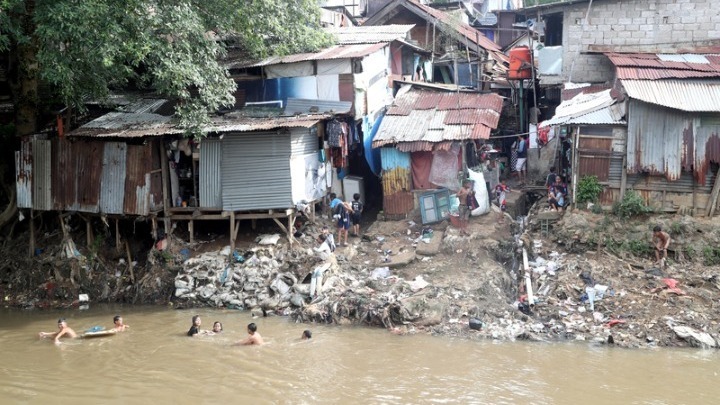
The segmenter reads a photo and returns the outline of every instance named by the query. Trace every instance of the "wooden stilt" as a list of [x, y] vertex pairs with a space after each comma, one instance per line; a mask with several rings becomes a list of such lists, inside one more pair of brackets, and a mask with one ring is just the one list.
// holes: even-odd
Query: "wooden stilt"
[[169, 164], [167, 154], [164, 147], [163, 142], [158, 142], [158, 145], [161, 157], [161, 171], [162, 189], [163, 207], [165, 231], [167, 237], [171, 228], [170, 217], [170, 210], [171, 204], [168, 191], [169, 183]]
[[720, 168], [716, 174], [714, 185], [706, 208], [706, 216], [711, 217], [714, 215], [717, 205], [718, 201], [718, 197], [720, 194]]
[[235, 243], [236, 239], [235, 234], [236, 236], [235, 230], [236, 226], [235, 221], [235, 215], [234, 211], [230, 213], [230, 242], [231, 250], [233, 250], [234, 252], [235, 247]]
[[158, 226], [157, 217], [153, 216], [151, 219], [152, 231], [152, 235], [153, 240], [157, 240], [158, 236]]
[[29, 252], [29, 257], [33, 257], [35, 253], [35, 247], [36, 243], [35, 238], [34, 212], [33, 208], [30, 211], [30, 225], [29, 223], [30, 231]]
[[288, 239], [291, 245], [292, 245], [295, 240], [294, 239], [294, 222], [295, 224], [296, 217], [295, 213], [291, 213], [288, 217]]
[[121, 249], [121, 241], [119, 229], [119, 219], [116, 218], [115, 221], [115, 230], [116, 246], [116, 250], [119, 252]]
[[94, 239], [92, 228], [92, 224], [90, 218], [85, 218], [86, 226], [86, 239], [87, 247], [90, 248], [92, 247]]
[[189, 241], [191, 244], [194, 243], [194, 221], [192, 220], [190, 220], [188, 224], [189, 237]]
[[256, 230], [257, 226], [257, 220], [256, 218], [252, 218], [251, 221], [251, 228], [253, 231]]

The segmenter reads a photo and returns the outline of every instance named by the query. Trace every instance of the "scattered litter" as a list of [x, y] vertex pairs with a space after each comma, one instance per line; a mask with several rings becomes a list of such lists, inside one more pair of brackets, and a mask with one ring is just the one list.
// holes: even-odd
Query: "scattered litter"
[[389, 267], [379, 267], [374, 269], [371, 273], [370, 278], [373, 279], [382, 279], [386, 278], [390, 276], [390, 271]]
[[260, 245], [276, 245], [280, 239], [280, 235], [278, 234], [271, 234], [267, 235], [261, 235], [257, 238], [259, 239], [257, 243]]

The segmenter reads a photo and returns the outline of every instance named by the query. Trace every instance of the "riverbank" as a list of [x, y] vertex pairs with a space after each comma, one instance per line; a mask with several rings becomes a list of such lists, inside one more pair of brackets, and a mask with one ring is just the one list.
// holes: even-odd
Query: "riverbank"
[[[246, 240], [234, 253], [224, 248], [222, 238], [190, 245], [174, 237], [167, 251], [151, 250], [141, 262], [141, 254], [115, 252], [113, 258], [77, 247], [68, 259], [67, 241], [53, 244], [49, 234], [44, 253], [32, 258], [4, 254], [2, 293], [6, 306], [35, 307], [58, 307], [78, 305], [78, 294], [87, 293], [92, 301], [167, 304], [177, 307], [213, 307], [243, 309], [287, 316], [300, 321], [383, 327], [397, 334], [427, 333], [473, 339], [560, 341], [585, 341], [629, 347], [683, 346], [716, 347], [720, 318], [713, 309], [720, 296], [720, 268], [714, 262], [713, 249], [720, 244], [720, 234], [711, 222], [684, 217], [660, 217], [623, 221], [607, 215], [575, 211], [550, 224], [549, 235], [541, 234], [536, 212], [531, 215], [527, 228], [516, 243], [509, 219], [498, 225], [496, 213], [470, 219], [469, 236], [463, 236], [446, 222], [426, 227], [412, 221], [376, 221], [365, 230], [362, 238], [350, 238], [350, 244], [335, 251], [336, 260], [325, 274], [321, 295], [310, 297], [310, 272], [324, 263], [311, 250], [322, 225], [330, 222], [322, 219], [307, 226], [292, 249], [284, 239]], [[657, 222], [663, 224], [673, 237], [670, 264], [665, 270], [651, 267], [648, 230]], [[522, 247], [526, 247], [535, 301], [528, 307], [520, 254]], [[595, 302], [586, 301], [588, 285], [594, 289]], [[23, 272], [8, 272], [14, 268], [31, 269]], [[20, 252], [21, 237], [13, 248]]]

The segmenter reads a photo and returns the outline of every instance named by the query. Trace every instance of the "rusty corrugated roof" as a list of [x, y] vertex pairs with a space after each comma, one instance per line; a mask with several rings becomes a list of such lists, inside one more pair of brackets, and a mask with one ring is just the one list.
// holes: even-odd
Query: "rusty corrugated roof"
[[408, 5], [414, 6], [428, 15], [439, 21], [447, 24], [470, 41], [471, 42], [478, 45], [486, 50], [491, 51], [501, 52], [501, 48], [478, 30], [463, 22], [458, 22], [450, 15], [442, 11], [420, 3], [416, 0], [407, 0]]
[[[247, 132], [268, 130], [280, 128], [288, 128], [299, 127], [310, 128], [328, 116], [322, 115], [307, 115], [309, 116], [289, 117], [255, 118], [243, 117], [223, 117], [213, 118], [210, 124], [204, 129], [208, 132], [222, 133], [233, 132]], [[67, 137], [77, 137], [110, 138], [114, 137], [123, 138], [136, 138], [169, 135], [178, 135], [184, 133], [184, 129], [172, 123], [159, 123], [155, 121], [147, 121], [143, 122], [133, 121], [132, 125], [125, 126], [101, 127], [83, 126], [69, 133]]]
[[619, 79], [642, 80], [675, 79], [710, 78], [720, 78], [720, 55], [686, 54], [626, 54], [608, 53], [607, 56], [617, 69], [617, 75]]
[[475, 139], [489, 139], [491, 130], [497, 127], [502, 106], [502, 98], [496, 94], [460, 93], [443, 92], [406, 88], [399, 92], [392, 106], [383, 120], [376, 136], [373, 141], [373, 147], [395, 144], [402, 151], [436, 150], [439, 143]]

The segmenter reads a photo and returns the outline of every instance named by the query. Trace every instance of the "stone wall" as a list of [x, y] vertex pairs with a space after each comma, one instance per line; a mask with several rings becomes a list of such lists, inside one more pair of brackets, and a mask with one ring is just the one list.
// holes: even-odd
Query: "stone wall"
[[564, 12], [563, 25], [563, 77], [558, 77], [558, 82], [567, 81], [572, 64], [575, 59], [572, 75], [572, 82], [588, 82], [599, 83], [611, 81], [614, 77], [614, 70], [611, 63], [604, 55], [587, 53], [592, 45], [595, 52], [602, 46], [604, 51], [673, 53], [683, 49], [687, 50], [711, 40], [720, 40], [720, 4], [715, 0], [597, 0], [592, 3], [592, 7], [587, 24], [583, 27], [582, 22], [587, 12], [588, 2], [581, 2], [573, 5], [543, 9], [542, 14]]

